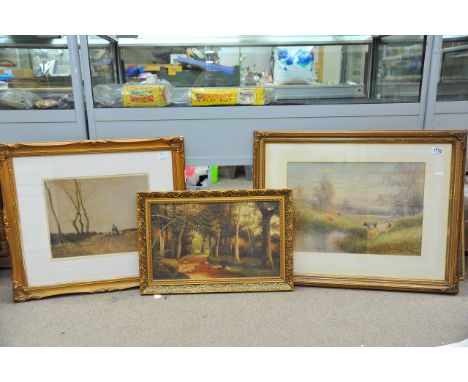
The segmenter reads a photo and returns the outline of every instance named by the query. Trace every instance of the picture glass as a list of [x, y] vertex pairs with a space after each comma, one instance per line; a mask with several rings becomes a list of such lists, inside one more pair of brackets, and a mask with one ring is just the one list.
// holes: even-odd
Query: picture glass
[[440, 144], [435, 152], [431, 143], [400, 144], [394, 143], [313, 143], [269, 143], [265, 145], [265, 188], [289, 188], [293, 189], [295, 238], [294, 249], [294, 275], [337, 275], [344, 276], [405, 278], [443, 280], [445, 276], [445, 256], [447, 245], [452, 151], [450, 144]]
[[288, 187], [294, 189], [295, 247], [297, 251], [328, 253], [355, 253], [383, 255], [421, 256], [422, 218], [424, 194], [425, 163], [411, 163], [325, 162], [308, 163], [304, 162], [290, 162], [287, 167]]
[[138, 276], [138, 265], [136, 195], [138, 191], [159, 190], [173, 190], [173, 168], [170, 151], [126, 152], [22, 157], [14, 157], [15, 177], [22, 242], [22, 248], [29, 286], [39, 286], [101, 280], [112, 280]]
[[151, 204], [150, 216], [151, 222], [151, 243], [152, 271], [154, 280], [196, 280], [241, 278], [280, 277], [280, 203], [276, 201], [230, 202], [206, 202], [198, 200], [194, 202], [159, 202]]
[[134, 175], [110, 176], [82, 178], [50, 179], [44, 180], [44, 193], [47, 209], [48, 223], [52, 258], [56, 259], [83, 256], [125, 253], [137, 251], [137, 238], [135, 196], [137, 192], [147, 191], [149, 186], [148, 174]]

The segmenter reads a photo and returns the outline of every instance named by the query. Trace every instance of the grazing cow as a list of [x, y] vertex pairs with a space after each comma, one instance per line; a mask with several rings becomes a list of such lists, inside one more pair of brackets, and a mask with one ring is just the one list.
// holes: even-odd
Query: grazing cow
[[371, 223], [367, 222], [363, 222], [363, 227], [366, 227], [368, 230], [368, 238], [371, 240], [377, 237], [380, 233], [384, 232], [387, 234], [388, 232], [393, 226], [391, 222], [379, 223], [375, 222]]
[[326, 219], [329, 224], [332, 224], [333, 223], [335, 219], [334, 216], [331, 215], [327, 215]]
[[391, 222], [387, 222], [383, 223], [377, 223], [375, 224], [375, 228], [380, 232], [384, 232], [387, 234], [388, 232], [393, 226]]
[[368, 239], [371, 240], [375, 239], [378, 236], [379, 232], [377, 229], [377, 228], [372, 227], [374, 228], [370, 228], [368, 232]]

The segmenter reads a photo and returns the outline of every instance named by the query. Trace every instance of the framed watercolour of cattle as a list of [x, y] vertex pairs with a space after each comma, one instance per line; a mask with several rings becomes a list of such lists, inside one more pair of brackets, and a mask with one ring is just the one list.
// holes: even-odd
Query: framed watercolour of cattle
[[461, 253], [463, 248], [461, 230], [463, 198], [463, 179], [466, 149], [466, 131], [369, 131], [331, 132], [291, 131], [265, 132], [254, 133], [254, 186], [258, 188], [291, 187], [294, 196], [295, 280], [297, 284], [457, 293]]

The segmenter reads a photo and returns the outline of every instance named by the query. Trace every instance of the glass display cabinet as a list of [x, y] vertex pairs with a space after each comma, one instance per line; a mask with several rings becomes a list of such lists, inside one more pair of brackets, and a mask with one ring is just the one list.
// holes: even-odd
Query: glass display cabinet
[[468, 35], [445, 35], [435, 37], [438, 42], [435, 51], [437, 58], [432, 64], [434, 74], [432, 84], [434, 94], [429, 95], [429, 99], [433, 100], [433, 106], [426, 111], [427, 125], [438, 129], [460, 128], [464, 129], [468, 128]]
[[422, 129], [424, 124], [423, 96], [427, 93], [427, 79], [424, 75], [428, 44], [432, 44], [433, 36], [252, 36], [164, 38], [152, 36], [80, 36], [89, 130], [90, 138], [138, 137], [166, 135], [184, 135], [186, 144], [186, 160], [188, 165], [250, 165], [252, 160], [252, 134], [254, 130], [309, 129]]
[[0, 130], [3, 142], [21, 140], [82, 139], [87, 137], [85, 121], [85, 115], [77, 39], [72, 36], [13, 36], [0, 36]]
[[[276, 105], [302, 105], [348, 103], [419, 102], [425, 42], [425, 36], [316, 36], [294, 37], [241, 37], [201, 39], [158, 39], [147, 36], [118, 38], [113, 43], [96, 36], [89, 36], [88, 43], [94, 105], [98, 107], [126, 107], [159, 106], [150, 102], [135, 104], [123, 102], [124, 95], [130, 85], [143, 91], [151, 85], [166, 85], [170, 94], [163, 106]], [[248, 94], [255, 94], [262, 101], [254, 102]], [[105, 69], [106, 77], [98, 74], [97, 67]], [[208, 99], [202, 103], [197, 101], [204, 97]], [[107, 57], [106, 65], [100, 55]]]
[[35, 44], [27, 44], [31, 39], [27, 37], [17, 36], [0, 38], [0, 53], [0, 109], [70, 109], [74, 109], [69, 55], [66, 37], [36, 39]]
[[83, 35], [79, 36], [0, 36], [0, 135], [3, 142], [40, 140], [101, 139], [179, 135], [185, 136], [187, 165], [249, 165], [252, 161], [252, 134], [254, 130], [321, 129], [334, 130], [464, 128], [468, 125], [468, 95], [467, 58], [468, 36], [391, 36], [387, 35], [301, 36], [158, 37], [152, 36]]
[[468, 100], [468, 36], [444, 36], [442, 48], [442, 53], [440, 75], [437, 92], [437, 101], [464, 101]]

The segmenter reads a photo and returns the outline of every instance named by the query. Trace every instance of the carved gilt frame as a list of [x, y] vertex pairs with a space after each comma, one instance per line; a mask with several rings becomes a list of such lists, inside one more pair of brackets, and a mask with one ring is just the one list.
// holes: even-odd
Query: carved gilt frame
[[[171, 294], [194, 293], [235, 292], [282, 291], [290, 291], [294, 289], [293, 276], [292, 195], [291, 190], [283, 189], [279, 190], [236, 190], [214, 191], [187, 191], [138, 193], [137, 201], [138, 207], [138, 240], [140, 272], [140, 294]], [[151, 221], [150, 214], [152, 205], [158, 203], [175, 203], [179, 204], [188, 203], [231, 202], [254, 202], [257, 201], [278, 201], [280, 209], [280, 268], [279, 277], [253, 277], [223, 278], [195, 280], [191, 279], [165, 280], [153, 280]]]
[[379, 143], [419, 143], [450, 144], [452, 148], [449, 198], [448, 231], [444, 280], [412, 279], [377, 277], [367, 277], [314, 274], [303, 274], [295, 276], [295, 285], [301, 285], [357, 288], [410, 291], [447, 293], [454, 294], [458, 292], [458, 281], [464, 277], [463, 200], [464, 177], [466, 154], [467, 131], [431, 131], [427, 130], [395, 131], [254, 131], [253, 156], [254, 160], [253, 167], [254, 188], [265, 188], [265, 167], [269, 164], [265, 162], [265, 146], [269, 144], [277, 144], [306, 143], [310, 144], [331, 143], [364, 143], [368, 144]]
[[172, 151], [172, 164], [173, 186], [175, 190], [185, 190], [184, 167], [184, 142], [183, 137], [166, 137], [167, 138], [131, 139], [82, 141], [19, 143], [0, 145], [0, 180], [4, 205], [2, 213], [3, 221], [11, 255], [12, 269], [13, 299], [18, 302], [61, 294], [102, 292], [136, 287], [140, 284], [138, 277], [123, 278], [107, 280], [100, 280], [37, 286], [29, 286], [23, 255], [21, 229], [19, 220], [18, 199], [16, 190], [15, 173], [13, 158], [18, 157], [112, 153], [162, 151]]

